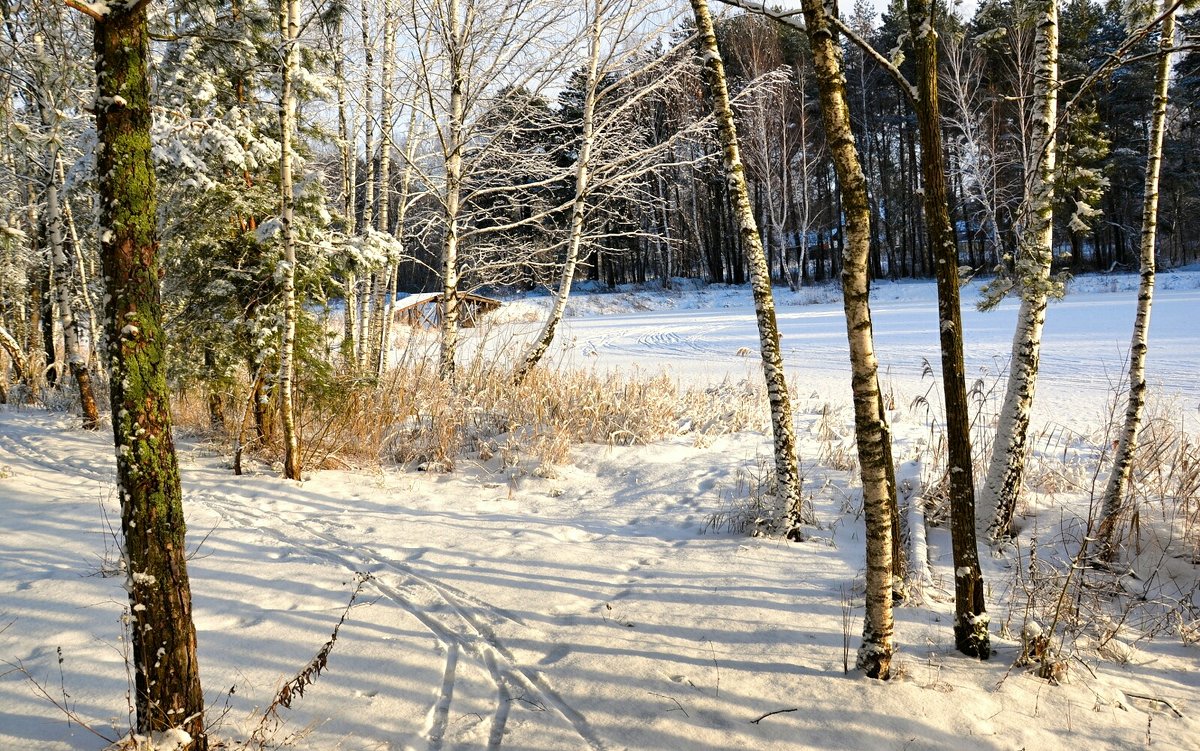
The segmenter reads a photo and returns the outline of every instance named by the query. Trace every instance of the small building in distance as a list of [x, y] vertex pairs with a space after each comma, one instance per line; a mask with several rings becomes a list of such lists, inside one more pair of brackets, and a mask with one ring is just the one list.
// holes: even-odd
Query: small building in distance
[[[440, 327], [442, 318], [442, 307], [443, 292], [430, 292], [413, 294], [397, 299], [393, 306], [394, 322], [417, 328], [431, 329]], [[486, 314], [499, 308], [502, 304], [500, 300], [470, 293], [459, 293], [459, 326], [464, 327], [473, 327]]]

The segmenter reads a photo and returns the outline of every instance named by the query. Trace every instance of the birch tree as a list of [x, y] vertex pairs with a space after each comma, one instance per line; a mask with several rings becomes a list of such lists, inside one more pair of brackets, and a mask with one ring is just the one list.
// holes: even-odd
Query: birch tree
[[[475, 179], [474, 172], [496, 156], [506, 139], [511, 140], [514, 130], [536, 127], [527, 105], [543, 100], [540, 93], [561, 80], [576, 58], [573, 45], [580, 39], [566, 28], [572, 9], [561, 5], [540, 5], [524, 0], [418, 0], [413, 7], [407, 31], [417, 52], [416, 73], [423, 118], [431, 124], [435, 158], [427, 165], [421, 163], [418, 178], [437, 208], [434, 224], [427, 229], [438, 245], [437, 271], [441, 295], [439, 372], [443, 380], [454, 381], [460, 328], [460, 289], [464, 268], [477, 275], [497, 262], [485, 239], [511, 229], [510, 222], [473, 221], [473, 213], [502, 195], [526, 191], [560, 177], [556, 170], [552, 178], [535, 174], [548, 162], [546, 154], [528, 153], [510, 168], [522, 178], [501, 184]], [[533, 53], [552, 40], [559, 55], [541, 56]], [[528, 225], [546, 218], [542, 210], [520, 220]], [[512, 266], [511, 254], [502, 262]]]
[[[644, 6], [624, 0], [591, 0], [585, 12], [588, 50], [581, 81], [578, 142], [567, 147], [576, 151], [568, 177], [573, 181], [573, 195], [563, 207], [568, 215], [564, 255], [553, 303], [545, 321], [515, 367], [513, 381], [520, 384], [543, 358], [553, 341], [564, 314], [582, 252], [589, 239], [587, 223], [599, 211], [602, 191], [611, 199], [615, 195], [631, 196], [633, 191], [623, 190], [651, 170], [660, 184], [662, 180], [661, 169], [655, 168], [659, 156], [669, 157], [674, 141], [645, 145], [630, 132], [630, 117], [639, 102], [654, 96], [674, 84], [680, 66], [674, 62], [679, 48], [666, 52], [642, 66], [637, 56], [642, 46], [630, 38], [639, 26], [635, 10]], [[642, 32], [641, 39], [653, 38], [654, 34]], [[680, 130], [692, 132], [690, 126]]]
[[460, 0], [447, 0], [445, 6], [437, 6], [439, 11], [445, 9], [442, 18], [449, 90], [447, 114], [448, 121], [440, 133], [445, 165], [444, 201], [445, 223], [441, 257], [442, 300], [441, 307], [441, 336], [439, 366], [439, 374], [443, 381], [454, 382], [459, 323], [458, 281], [459, 275], [460, 210], [462, 201], [464, 131], [466, 110], [467, 64], [467, 32], [471, 31], [469, 22], [465, 29], [460, 14]]
[[[357, 227], [356, 218], [357, 167], [358, 161], [356, 112], [352, 112], [347, 80], [345, 41], [347, 33], [346, 23], [349, 13], [340, 13], [329, 30], [334, 61], [334, 75], [336, 90], [338, 114], [338, 146], [341, 163], [341, 179], [338, 203], [343, 216], [344, 230], [347, 237], [355, 237]], [[342, 364], [356, 363], [357, 309], [357, 270], [354, 263], [349, 263], [343, 281], [343, 336], [341, 346]]]
[[790, 397], [786, 384], [769, 269], [749, 197], [722, 60], [706, 0], [690, 0], [698, 31], [700, 55], [704, 62], [723, 154], [723, 168], [731, 190], [737, 224], [750, 268], [763, 369], [771, 411], [777, 493], [788, 511], [788, 538], [802, 540], [801, 525], [805, 522], [802, 511], [801, 487]]
[[590, 16], [588, 40], [588, 55], [584, 86], [584, 97], [582, 109], [582, 129], [574, 173], [575, 184], [573, 200], [570, 209], [570, 220], [566, 254], [553, 304], [540, 332], [529, 346], [516, 369], [513, 378], [516, 383], [522, 382], [543, 357], [553, 341], [557, 327], [563, 317], [573, 281], [584, 236], [584, 224], [591, 168], [597, 95], [600, 84], [602, 43], [604, 28], [604, 16], [610, 5], [600, 0], [593, 0], [586, 9]]
[[[393, 144], [393, 112], [395, 104], [394, 81], [397, 21], [393, 2], [386, 0], [383, 4], [383, 45], [381, 65], [379, 122], [380, 130], [380, 152], [378, 160], [377, 209], [374, 213], [377, 232], [386, 235], [390, 233], [391, 173], [391, 159]], [[384, 259], [381, 266], [372, 274], [368, 333], [367, 358], [376, 375], [382, 374], [387, 356], [387, 343], [385, 337], [385, 299], [391, 288], [397, 261], [389, 256]], [[369, 163], [374, 161], [374, 154], [368, 153]], [[364, 106], [369, 110], [373, 104], [368, 100]], [[373, 198], [368, 194], [368, 203]]]
[[1151, 310], [1155, 281], [1158, 202], [1163, 143], [1166, 124], [1172, 53], [1175, 33], [1175, 6], [1168, 0], [1163, 0], [1153, 108], [1151, 115], [1146, 167], [1140, 250], [1140, 276], [1136, 312], [1130, 348], [1128, 376], [1128, 396], [1123, 426], [1118, 437], [1111, 470], [1104, 491], [1098, 539], [1098, 559], [1108, 563], [1115, 561], [1119, 550], [1115, 539], [1118, 520], [1125, 507], [1132, 467], [1136, 454], [1146, 399], [1147, 385], [1145, 367]]
[[[879, 387], [869, 297], [870, 209], [866, 181], [853, 134], [847, 100], [841, 53], [830, 13], [821, 0], [803, 0], [804, 29], [810, 44], [826, 139], [840, 185], [846, 221], [846, 242], [842, 278], [843, 298], [850, 355], [855, 424], [866, 527], [867, 563], [863, 641], [856, 658], [857, 667], [872, 678], [888, 679], [894, 648], [893, 586], [895, 569], [894, 538], [898, 533], [895, 523], [895, 483], [888, 429]], [[795, 14], [771, 11], [745, 0], [733, 3], [788, 24], [797, 24]]]
[[1015, 260], [1015, 276], [1021, 299], [1014, 336], [1005, 395], [998, 420], [991, 458], [981, 493], [981, 519], [989, 519], [986, 534], [991, 541], [1011, 537], [1016, 504], [1023, 485], [1029, 422], [1035, 392], [1042, 336], [1048, 299], [1053, 295], [1061, 294], [1061, 287], [1049, 277], [1053, 255], [1053, 218], [1056, 165], [1055, 133], [1058, 107], [1058, 0], [1041, 0], [1035, 5], [1034, 108], [1030, 131], [1032, 159], [1026, 163], [1025, 194], [1018, 220], [1018, 256]]
[[297, 310], [296, 293], [296, 242], [293, 224], [295, 200], [292, 169], [292, 153], [295, 128], [296, 98], [293, 86], [299, 65], [299, 15], [298, 0], [280, 0], [279, 19], [282, 47], [281, 89], [279, 109], [280, 133], [280, 158], [279, 176], [281, 208], [280, 219], [283, 250], [283, 302], [284, 324], [280, 354], [279, 380], [280, 404], [284, 445], [284, 477], [294, 480], [301, 480], [301, 464], [299, 442], [294, 409], [294, 366]]
[[[64, 212], [59, 196], [59, 185], [57, 171], [59, 157], [57, 147], [51, 147], [47, 160], [47, 177], [46, 194], [48, 235], [57, 291], [57, 305], [64, 344], [64, 351], [71, 374], [79, 391], [80, 405], [83, 415], [83, 428], [93, 431], [99, 427], [99, 414], [91, 383], [90, 372], [80, 344], [78, 323], [70, 290], [72, 278], [70, 258], [65, 250], [64, 227]], [[47, 101], [46, 106], [54, 106]]]
[[102, 14], [94, 6], [74, 5], [93, 18], [97, 90], [95, 112], [98, 142], [96, 167], [102, 232], [100, 245], [106, 289], [105, 329], [108, 340], [111, 403], [129, 599], [137, 732], [157, 742], [203, 751], [208, 747], [187, 571], [182, 495], [173, 441], [161, 314], [156, 222], [156, 183], [151, 157], [150, 57], [145, 2], [108, 6]]
[[[1012, 199], [1001, 175], [1013, 167], [1012, 158], [997, 135], [997, 126], [992, 116], [997, 104], [983, 86], [984, 68], [984, 54], [978, 48], [979, 42], [963, 33], [956, 33], [944, 45], [945, 96], [951, 111], [943, 116], [954, 134], [954, 142], [959, 155], [958, 168], [965, 199], [979, 208], [967, 219], [976, 221], [985, 239], [986, 247], [983, 257], [992, 268], [1001, 267], [1004, 243], [1002, 237], [1001, 216]], [[1023, 50], [1023, 45], [1018, 41], [1013, 46], [1014, 50]], [[1017, 61], [1016, 68], [1024, 70], [1023, 61]]]
[[[922, 187], [926, 232], [933, 253], [938, 292], [939, 332], [946, 422], [952, 543], [955, 571], [955, 635], [957, 648], [965, 654], [985, 659], [991, 655], [987, 616], [975, 534], [975, 497], [970, 440], [970, 418], [965, 385], [957, 253], [953, 230], [949, 220], [938, 87], [937, 36], [929, 0], [907, 0], [909, 35], [915, 55], [916, 85], [909, 82], [890, 59], [881, 54], [853, 30], [830, 13], [823, 13], [825, 33], [841, 32], [887, 70], [916, 111], [920, 134]], [[767, 10], [768, 15], [789, 23], [795, 13]], [[813, 22], [806, 7], [806, 24]], [[747, 0], [738, 0], [736, 4], [747, 7]], [[838, 75], [844, 93], [844, 77]], [[883, 457], [890, 460], [890, 452]]]
[[857, 667], [871, 677], [888, 679], [894, 648], [892, 602], [895, 539], [899, 531], [894, 525], [895, 483], [888, 429], [879, 387], [869, 297], [870, 207], [865, 178], [853, 136], [845, 88], [840, 49], [831, 26], [829, 12], [821, 0], [804, 0], [803, 6], [806, 29], [812, 51], [826, 138], [840, 182], [847, 227], [847, 237], [842, 278], [843, 297], [852, 374], [852, 387], [867, 539], [867, 584], [863, 639], [857, 658]]
[[[41, 34], [35, 34], [25, 60], [31, 86], [30, 99], [35, 105], [42, 128], [41, 143], [45, 204], [43, 215], [52, 282], [51, 287], [56, 303], [50, 307], [57, 310], [67, 365], [78, 389], [84, 429], [93, 430], [99, 428], [99, 417], [86, 358], [83, 353], [79, 337], [80, 329], [72, 293], [74, 253], [68, 255], [66, 247], [64, 203], [61, 198], [61, 178], [62, 144], [67, 135], [62, 126], [63, 112], [70, 105], [59, 101], [58, 94], [71, 91], [65, 75], [60, 75], [62, 66], [57, 53], [48, 46], [54, 43]], [[64, 48], [68, 42], [58, 37]]]

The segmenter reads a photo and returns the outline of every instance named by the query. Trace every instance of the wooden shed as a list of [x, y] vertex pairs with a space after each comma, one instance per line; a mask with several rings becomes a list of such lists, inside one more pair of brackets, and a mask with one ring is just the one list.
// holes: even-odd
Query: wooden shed
[[[437, 328], [441, 326], [443, 293], [438, 292], [412, 294], [396, 300], [393, 307], [394, 321], [417, 328]], [[458, 293], [459, 325], [463, 327], [473, 327], [486, 314], [499, 308], [502, 304], [500, 300], [470, 293]]]

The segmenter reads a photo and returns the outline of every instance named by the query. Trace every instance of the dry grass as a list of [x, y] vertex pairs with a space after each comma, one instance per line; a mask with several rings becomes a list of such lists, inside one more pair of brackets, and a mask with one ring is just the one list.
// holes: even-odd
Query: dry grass
[[[503, 465], [531, 469], [565, 463], [573, 444], [629, 445], [649, 443], [672, 435], [708, 436], [764, 427], [767, 415], [763, 390], [744, 383], [726, 383], [708, 388], [683, 388], [666, 375], [644, 376], [565, 369], [537, 369], [519, 386], [511, 382], [511, 366], [477, 358], [460, 367], [454, 385], [440, 380], [435, 357], [412, 357], [377, 382], [343, 374], [320, 386], [301, 382], [300, 421], [304, 467], [313, 469], [379, 466], [384, 463], [397, 463], [433, 471], [449, 471], [463, 457], [487, 461], [497, 457]], [[206, 434], [230, 446], [248, 394], [230, 394], [225, 435], [213, 435], [209, 427], [206, 399], [200, 392], [178, 393], [174, 405], [176, 422], [182, 429]], [[254, 456], [271, 463], [281, 460], [278, 436], [253, 448]]]

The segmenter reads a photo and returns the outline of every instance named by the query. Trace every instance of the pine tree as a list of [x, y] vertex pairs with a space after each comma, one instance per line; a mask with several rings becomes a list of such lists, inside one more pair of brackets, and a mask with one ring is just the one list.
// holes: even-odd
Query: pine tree
[[990, 655], [990, 641], [983, 583], [976, 544], [973, 469], [970, 439], [970, 416], [965, 381], [957, 248], [948, 212], [938, 87], [938, 59], [935, 20], [929, 0], [907, 0], [916, 71], [917, 109], [922, 150], [921, 161], [926, 230], [933, 251], [938, 291], [942, 375], [945, 402], [952, 543], [955, 572], [955, 616], [954, 629], [957, 648], [966, 655], [987, 659]]
[[156, 220], [156, 180], [151, 159], [150, 56], [145, 3], [112, 6], [103, 14], [88, 6], [78, 6], [93, 16], [97, 80], [96, 118], [98, 139], [97, 166], [103, 270], [106, 283], [106, 331], [110, 361], [110, 388], [129, 593], [137, 732], [157, 738], [168, 733], [192, 751], [206, 751], [204, 699], [200, 684], [186, 562], [181, 488], [173, 441], [165, 359], [166, 342], [161, 322]]

